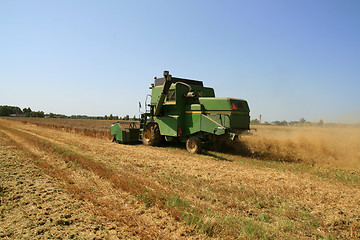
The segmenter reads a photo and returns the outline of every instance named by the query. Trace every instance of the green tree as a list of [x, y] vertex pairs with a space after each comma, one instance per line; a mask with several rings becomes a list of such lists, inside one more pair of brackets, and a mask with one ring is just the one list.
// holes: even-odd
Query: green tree
[[39, 111], [35, 112], [31, 111], [33, 112], [30, 112], [29, 117], [31, 117], [44, 118], [45, 116], [44, 112], [43, 111]]
[[18, 107], [13, 106], [9, 106], [5, 105], [6, 106], [0, 106], [0, 116], [9, 116], [13, 114], [17, 115], [21, 115], [22, 113], [21, 109]]
[[250, 124], [255, 125], [259, 125], [260, 123], [261, 122], [257, 119], [254, 119], [250, 121]]
[[24, 108], [23, 111], [23, 116], [26, 117], [31, 117], [31, 115], [32, 111], [30, 107], [26, 108]]
[[31, 113], [32, 111], [30, 107], [26, 108], [24, 108], [23, 111], [23, 113]]

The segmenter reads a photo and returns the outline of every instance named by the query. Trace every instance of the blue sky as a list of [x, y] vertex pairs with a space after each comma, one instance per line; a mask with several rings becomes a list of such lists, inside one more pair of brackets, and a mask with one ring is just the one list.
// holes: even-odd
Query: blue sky
[[154, 76], [161, 76], [164, 70], [169, 70], [173, 76], [203, 80], [205, 85], [213, 87], [218, 97], [230, 97], [246, 99], [251, 107], [251, 119], [262, 117], [263, 121], [286, 120], [298, 120], [302, 117], [310, 121], [341, 122], [360, 123], [360, 1], [303, 0], [208, 1], [68, 1], [32, 1], [0, 0], [0, 104], [31, 108], [49, 113], [100, 115], [138, 115], [138, 101], [144, 102]]

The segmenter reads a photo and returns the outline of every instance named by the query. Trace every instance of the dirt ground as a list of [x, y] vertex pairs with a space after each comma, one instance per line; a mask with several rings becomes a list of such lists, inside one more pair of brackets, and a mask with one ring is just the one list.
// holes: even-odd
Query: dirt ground
[[148, 147], [141, 145], [126, 145], [116, 144], [109, 141], [23, 123], [0, 119], [0, 139], [1, 173], [0, 192], [1, 200], [0, 237], [12, 239], [22, 238], [53, 239], [189, 239], [286, 239], [333, 238], [356, 239], [360, 237], [360, 205], [359, 176], [357, 172], [332, 172], [333, 170], [317, 169], [310, 166], [279, 162], [267, 162], [246, 158], [240, 155], [220, 154], [209, 152], [202, 155], [192, 155], [177, 147], [163, 148]]
[[[43, 158], [50, 162], [56, 162], [58, 156], [48, 156], [34, 147], [26, 144], [20, 145], [5, 133], [0, 130], [0, 155], [1, 159], [0, 164], [0, 201], [0, 238], [11, 239], [156, 239], [165, 237], [170, 238], [184, 238], [186, 232], [192, 231], [172, 219], [168, 213], [154, 209], [148, 209], [145, 205], [140, 203], [133, 197], [125, 193], [118, 192], [110, 186], [99, 186], [104, 188], [111, 187], [111, 198], [119, 197], [122, 199], [109, 199], [122, 208], [114, 210], [112, 206], [106, 205], [106, 212], [101, 206], [101, 202], [88, 199], [69, 187], [73, 180], [65, 181], [66, 177], [51, 174], [53, 166], [40, 162]], [[89, 180], [87, 175], [85, 180], [75, 175], [74, 179], [85, 182]], [[93, 191], [90, 185], [86, 185], [87, 191]], [[98, 178], [96, 184], [101, 184]], [[106, 213], [111, 210], [115, 212]], [[159, 228], [154, 231], [154, 227]], [[36, 152], [34, 156], [32, 151]], [[86, 175], [88, 173], [80, 173]]]
[[91, 204], [75, 199], [62, 189], [60, 184], [35, 166], [28, 160], [20, 158], [21, 154], [18, 150], [10, 146], [8, 147], [2, 145], [0, 151], [1, 158], [0, 167], [1, 174], [0, 179], [1, 200], [0, 207], [1, 216], [0, 237], [12, 239], [80, 239], [101, 239], [113, 236], [118, 227], [103, 223], [104, 218], [94, 215]]

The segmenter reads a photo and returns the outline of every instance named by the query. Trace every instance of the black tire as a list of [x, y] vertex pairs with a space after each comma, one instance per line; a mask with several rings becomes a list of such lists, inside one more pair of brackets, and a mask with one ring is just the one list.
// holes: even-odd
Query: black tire
[[153, 146], [159, 146], [161, 142], [162, 136], [161, 138], [160, 130], [158, 124], [153, 122], [149, 122], [145, 127], [143, 132], [143, 136], [142, 140], [144, 145]]
[[193, 154], [197, 153], [201, 153], [202, 149], [202, 141], [197, 137], [191, 137], [187, 140], [186, 144], [186, 148], [188, 152]]

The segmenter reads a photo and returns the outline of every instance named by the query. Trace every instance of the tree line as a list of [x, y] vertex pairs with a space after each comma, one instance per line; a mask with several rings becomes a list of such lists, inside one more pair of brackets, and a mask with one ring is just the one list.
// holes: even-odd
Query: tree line
[[97, 116], [77, 115], [73, 115], [69, 116], [62, 114], [56, 114], [52, 113], [46, 114], [42, 111], [32, 111], [30, 107], [21, 109], [20, 108], [16, 106], [11, 106], [3, 105], [1, 106], [0, 107], [0, 116], [17, 117], [31, 117], [46, 118], [60, 118], [81, 119], [88, 119], [109, 120], [138, 120], [140, 119], [135, 116], [131, 117], [128, 115], [123, 116], [125, 117], [113, 116], [112, 114], [103, 116]]
[[18, 107], [14, 106], [10, 106], [4, 105], [5, 106], [0, 106], [0, 116], [9, 116], [28, 117], [36, 117], [43, 118], [45, 117], [45, 113], [42, 111], [32, 111], [30, 107], [22, 109], [22, 110]]
[[285, 126], [298, 126], [311, 125], [315, 125], [324, 126], [325, 124], [323, 120], [318, 121], [320, 122], [313, 123], [315, 122], [310, 122], [304, 119], [305, 118], [300, 118], [300, 120], [298, 121], [289, 121], [289, 122], [284, 120], [282, 121], [276, 121], [270, 122], [264, 121], [266, 122], [260, 122], [260, 120], [256, 119], [251, 120], [250, 123], [250, 124], [255, 125], [266, 125]]

